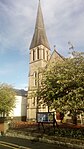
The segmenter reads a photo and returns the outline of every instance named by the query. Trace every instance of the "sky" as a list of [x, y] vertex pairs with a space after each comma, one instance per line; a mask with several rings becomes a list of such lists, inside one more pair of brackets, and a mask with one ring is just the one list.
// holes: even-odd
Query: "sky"
[[[20, 89], [27, 89], [28, 85], [29, 63], [29, 48], [32, 38], [34, 31], [37, 12], [38, 4], [39, 0], [0, 0], [0, 83], [6, 83], [11, 85], [15, 88]], [[43, 14], [47, 37], [51, 48], [51, 53], [53, 50], [55, 44], [57, 50], [62, 56], [67, 57], [69, 56], [69, 48], [71, 46], [67, 43], [69, 42], [73, 45], [75, 50], [77, 51], [84, 52], [84, 0], [71, 0], [73, 1], [67, 0], [41, 0], [41, 6]]]

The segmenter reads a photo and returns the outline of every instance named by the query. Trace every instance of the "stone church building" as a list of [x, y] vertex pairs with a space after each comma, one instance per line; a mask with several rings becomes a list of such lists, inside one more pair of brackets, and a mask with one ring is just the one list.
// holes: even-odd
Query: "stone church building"
[[36, 121], [37, 117], [37, 113], [38, 111], [41, 112], [48, 112], [48, 107], [42, 108], [38, 109], [37, 104], [37, 98], [33, 97], [33, 93], [35, 92], [38, 87], [37, 78], [39, 78], [39, 68], [40, 70], [44, 68], [45, 68], [45, 66], [49, 63], [51, 63], [55, 61], [62, 60], [63, 60], [63, 58], [55, 49], [51, 55], [51, 51], [47, 36], [46, 37], [46, 32], [44, 24], [43, 14], [42, 13], [40, 1], [39, 0], [37, 15], [35, 27], [33, 36], [30, 46], [30, 54], [29, 71], [29, 78], [28, 95], [27, 112], [27, 120], [31, 120]]

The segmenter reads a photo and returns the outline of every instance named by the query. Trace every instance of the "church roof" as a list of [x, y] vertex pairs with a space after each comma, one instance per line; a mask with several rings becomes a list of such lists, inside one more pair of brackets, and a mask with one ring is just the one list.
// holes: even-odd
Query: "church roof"
[[58, 61], [63, 61], [65, 58], [61, 55], [58, 53], [56, 49], [55, 48], [48, 62], [48, 64], [51, 64]]
[[45, 29], [43, 17], [41, 7], [40, 0], [39, 2], [37, 14], [36, 23], [34, 33], [30, 47], [30, 49], [31, 49], [37, 46], [42, 45], [43, 45], [49, 49], [50, 49], [50, 48], [47, 38]]

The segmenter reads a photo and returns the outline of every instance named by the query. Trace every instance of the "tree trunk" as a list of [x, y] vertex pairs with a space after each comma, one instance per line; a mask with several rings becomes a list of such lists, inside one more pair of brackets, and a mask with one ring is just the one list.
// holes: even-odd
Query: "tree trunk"
[[77, 116], [76, 112], [74, 112], [72, 118], [73, 124], [77, 125]]

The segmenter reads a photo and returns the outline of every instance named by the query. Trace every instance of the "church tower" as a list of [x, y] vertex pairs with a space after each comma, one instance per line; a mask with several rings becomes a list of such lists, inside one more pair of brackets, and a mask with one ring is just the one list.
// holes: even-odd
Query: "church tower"
[[28, 93], [28, 97], [27, 114], [27, 119], [30, 120], [36, 120], [37, 110], [37, 98], [35, 98], [32, 96], [34, 92], [35, 92], [38, 87], [38, 85], [37, 81], [39, 77], [39, 75], [38, 71], [45, 67], [47, 63], [50, 58], [50, 47], [47, 39], [46, 32], [44, 24], [43, 16], [41, 8], [40, 0], [39, 1], [37, 15], [35, 28], [32, 40], [30, 46], [30, 55], [29, 72], [29, 80]]

